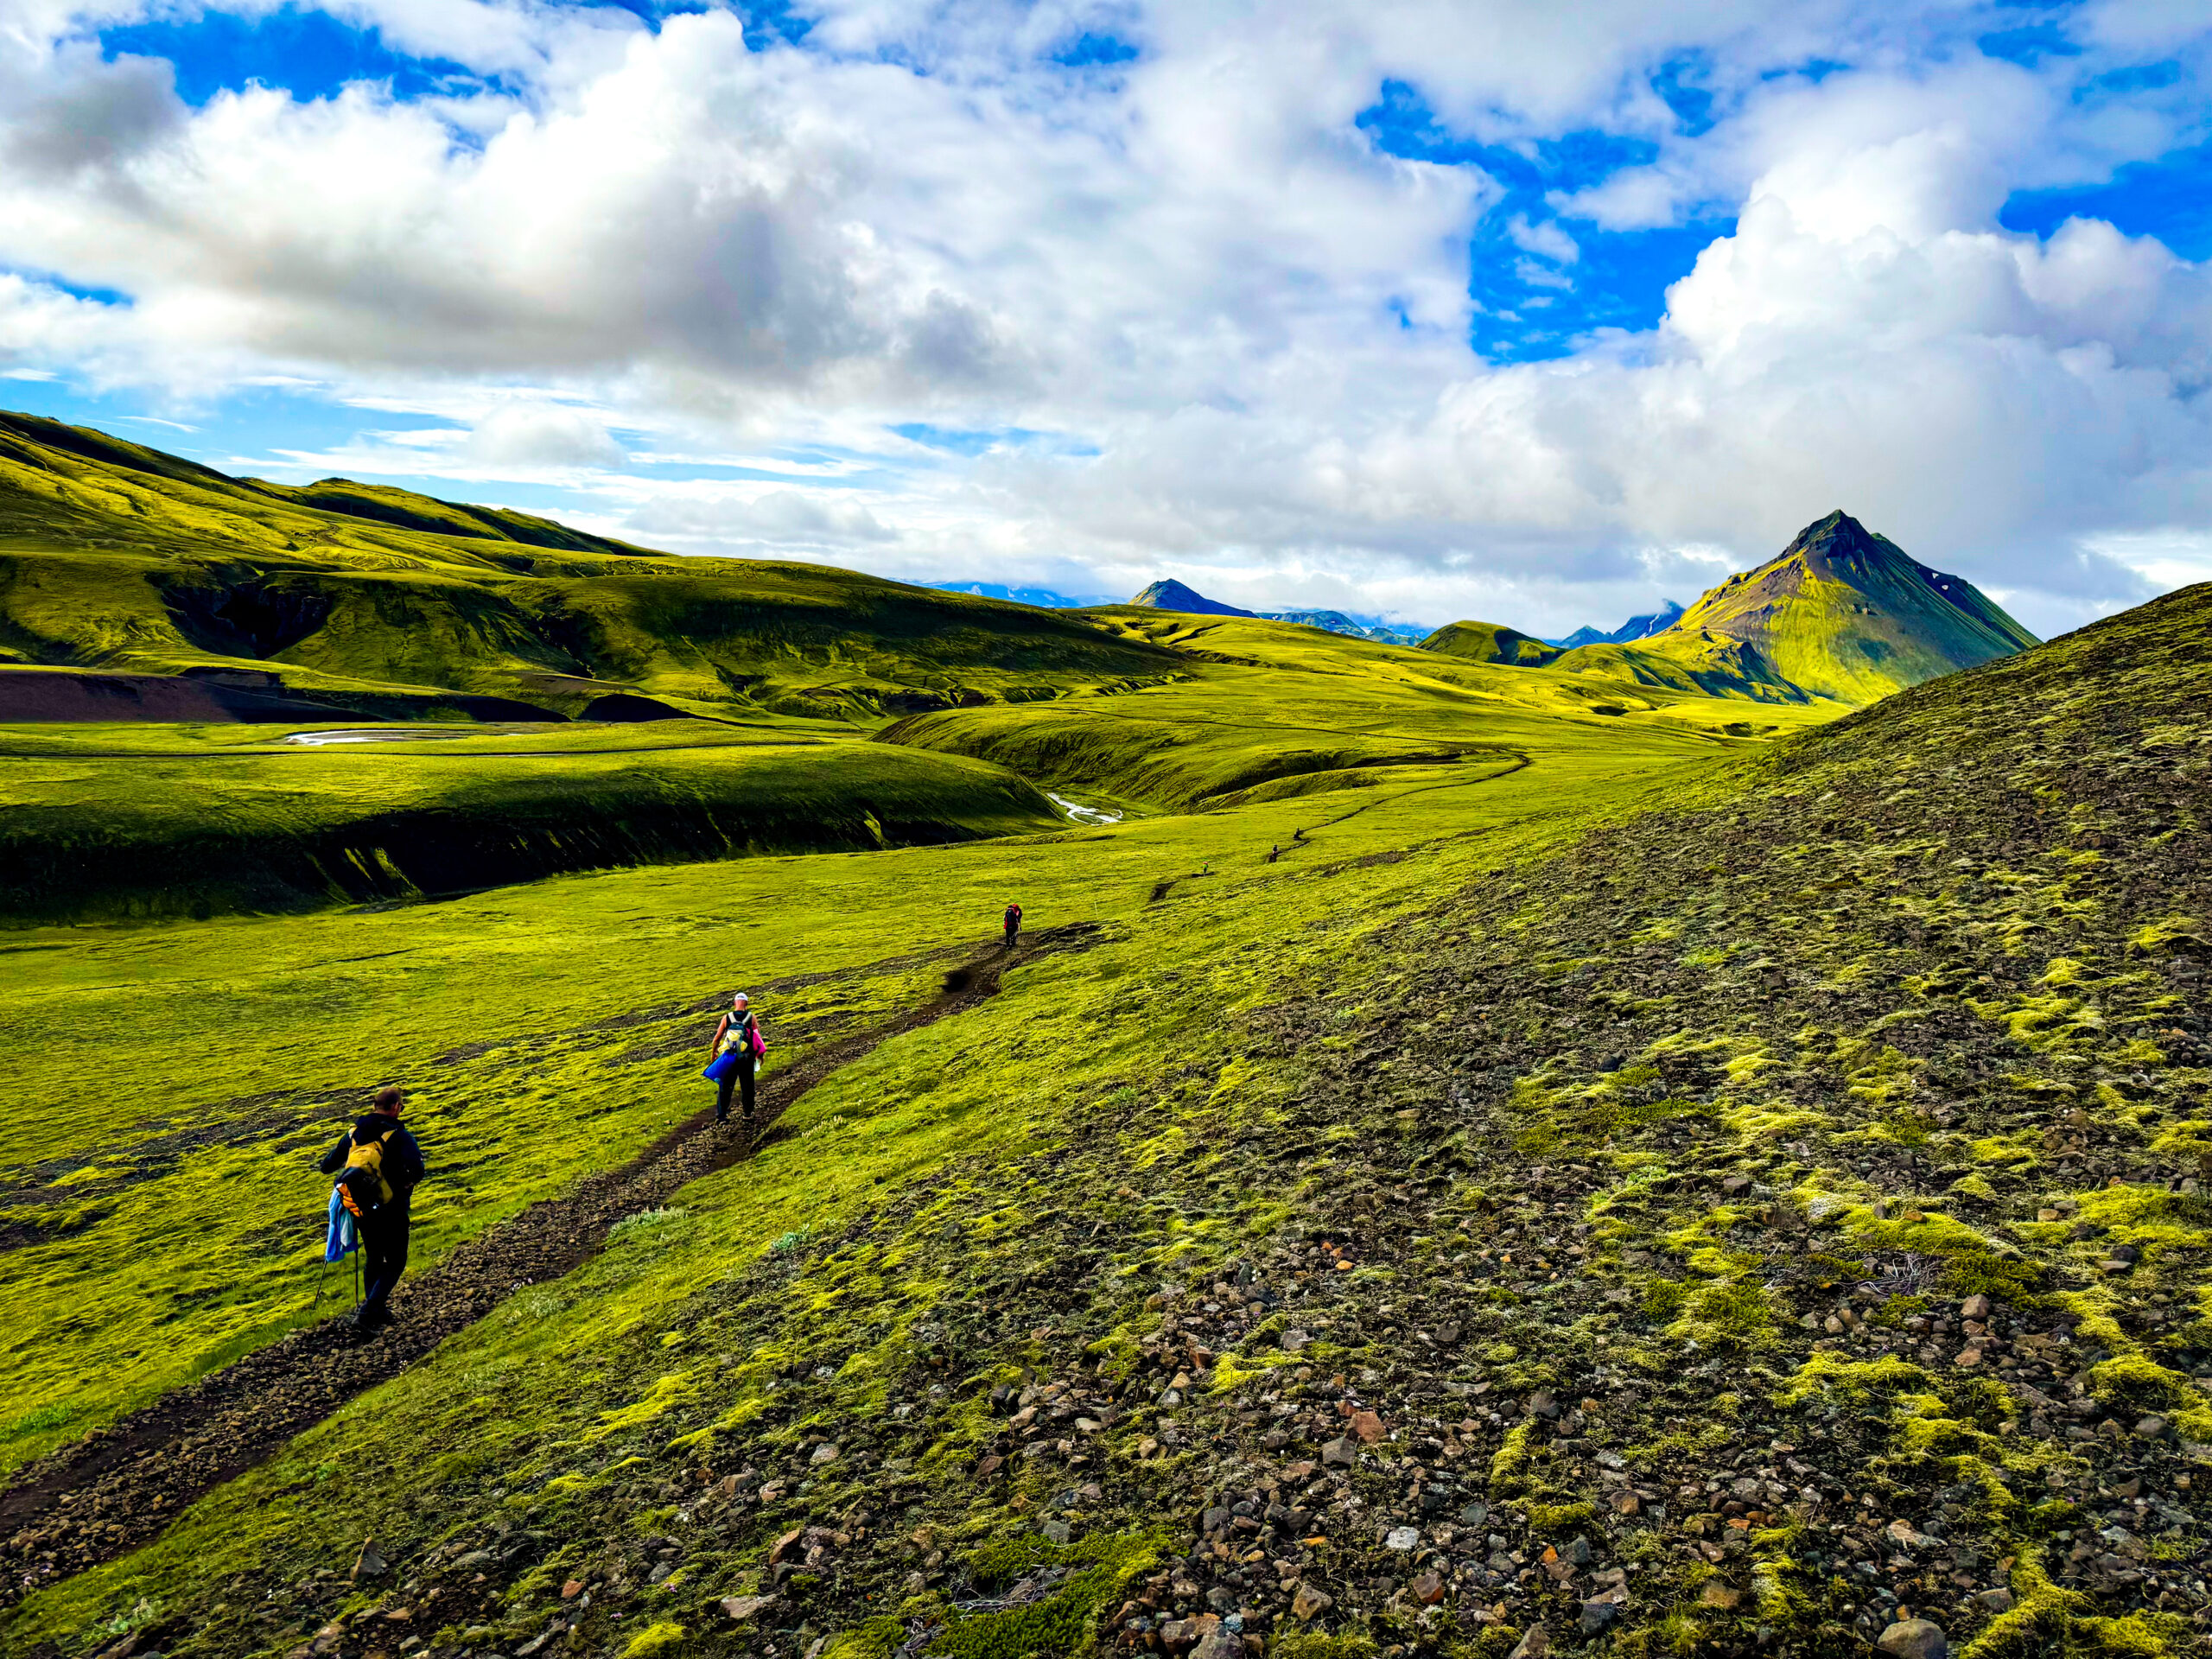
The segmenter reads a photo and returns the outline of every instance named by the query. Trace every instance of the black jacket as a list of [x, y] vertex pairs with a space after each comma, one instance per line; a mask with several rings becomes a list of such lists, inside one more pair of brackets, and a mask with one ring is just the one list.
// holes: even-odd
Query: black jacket
[[404, 1213], [408, 1210], [413, 1188], [427, 1175], [427, 1166], [419, 1147], [410, 1131], [391, 1116], [373, 1113], [360, 1117], [355, 1124], [321, 1160], [318, 1167], [323, 1174], [334, 1174], [345, 1166], [353, 1146], [371, 1144], [387, 1135], [381, 1166], [384, 1177], [394, 1191], [393, 1208]]

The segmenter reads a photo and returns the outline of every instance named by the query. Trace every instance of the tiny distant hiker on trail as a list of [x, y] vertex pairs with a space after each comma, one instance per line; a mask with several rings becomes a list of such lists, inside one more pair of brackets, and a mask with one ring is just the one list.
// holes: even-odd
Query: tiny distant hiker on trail
[[1024, 913], [1021, 906], [1017, 901], [1008, 903], [1004, 912], [1003, 921], [1004, 937], [1004, 948], [1009, 951], [1015, 947]]
[[352, 1318], [354, 1334], [363, 1337], [393, 1322], [389, 1300], [404, 1270], [408, 1256], [412, 1191], [429, 1173], [420, 1148], [411, 1133], [401, 1124], [405, 1096], [398, 1088], [387, 1086], [375, 1096], [372, 1111], [359, 1119], [318, 1164], [322, 1173], [338, 1175], [338, 1198], [354, 1219], [362, 1243], [365, 1282], [363, 1300]]
[[756, 1070], [766, 1047], [757, 1017], [750, 1011], [747, 994], [734, 993], [730, 1007], [718, 1024], [710, 1045], [710, 1062], [702, 1075], [717, 1083], [716, 1123], [728, 1122], [734, 1088], [741, 1091], [741, 1120], [749, 1122], [754, 1111]]

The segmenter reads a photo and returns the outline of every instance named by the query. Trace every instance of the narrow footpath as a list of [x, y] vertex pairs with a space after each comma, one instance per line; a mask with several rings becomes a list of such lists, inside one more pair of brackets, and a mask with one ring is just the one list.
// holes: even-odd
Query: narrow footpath
[[833, 1072], [861, 1058], [887, 1039], [973, 1008], [997, 993], [1004, 967], [1047, 954], [1086, 950], [1097, 940], [1095, 924], [1040, 930], [1011, 959], [996, 949], [950, 971], [933, 999], [851, 1035], [827, 1042], [761, 1080], [752, 1135], [700, 1112], [621, 1168], [585, 1179], [563, 1195], [538, 1203], [460, 1245], [429, 1271], [406, 1278], [393, 1305], [399, 1321], [368, 1342], [353, 1342], [336, 1318], [294, 1333], [22, 1470], [0, 1502], [0, 1605], [10, 1605], [29, 1592], [122, 1555], [159, 1535], [179, 1513], [206, 1492], [256, 1465], [357, 1395], [390, 1379], [529, 1285], [563, 1276], [603, 1249], [610, 1228], [626, 1217], [662, 1205], [689, 1183], [740, 1161], [771, 1139], [781, 1113]]

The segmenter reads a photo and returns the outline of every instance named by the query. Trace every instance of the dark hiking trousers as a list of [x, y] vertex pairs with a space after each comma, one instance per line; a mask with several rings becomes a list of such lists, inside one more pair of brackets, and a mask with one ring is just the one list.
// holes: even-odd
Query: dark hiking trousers
[[403, 1275], [407, 1262], [411, 1217], [406, 1205], [389, 1205], [359, 1222], [359, 1228], [362, 1240], [365, 1291], [362, 1308], [368, 1318], [379, 1320], [387, 1315], [389, 1298]]
[[733, 1090], [741, 1090], [741, 1115], [749, 1119], [754, 1109], [757, 1057], [747, 1052], [741, 1052], [734, 1071], [719, 1079], [715, 1116], [717, 1122], [728, 1120]]

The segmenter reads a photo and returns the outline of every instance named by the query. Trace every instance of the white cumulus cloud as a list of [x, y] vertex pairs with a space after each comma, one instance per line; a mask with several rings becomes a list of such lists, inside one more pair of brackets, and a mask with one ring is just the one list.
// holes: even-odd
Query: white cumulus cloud
[[[2038, 239], [1999, 223], [2012, 191], [2083, 182], [2200, 140], [2212, 122], [2202, 9], [2164, 0], [2100, 0], [2072, 15], [2075, 50], [2013, 63], [1976, 45], [2018, 14], [1991, 0], [1867, 8], [1837, 0], [1308, 0], [1268, 7], [1151, 0], [817, 0], [799, 44], [755, 34], [721, 8], [645, 22], [620, 9], [531, 0], [326, 0], [339, 21], [483, 76], [410, 99], [378, 81], [300, 97], [272, 78], [186, 105], [167, 62], [102, 50], [102, 24], [192, 13], [169, 4], [20, 0], [0, 17], [0, 370], [219, 406], [225, 390], [281, 378], [350, 404], [451, 422], [424, 441], [365, 440], [359, 462], [454, 478], [569, 475], [580, 516], [685, 546], [838, 556], [902, 573], [1125, 588], [1154, 574], [1217, 580], [1244, 601], [1518, 608], [1497, 619], [1556, 632], [1687, 592], [1717, 557], [1748, 563], [1836, 505], [1995, 590], [2046, 631], [2163, 586], [2212, 524], [2204, 391], [2212, 365], [2212, 302], [2204, 266], [2093, 219]], [[1728, 221], [1643, 327], [1598, 329], [1547, 362], [1489, 361], [1471, 348], [1471, 257], [1518, 277], [1525, 316], [1573, 320], [1622, 266], [1607, 238], [1700, 219]], [[791, 483], [741, 489], [625, 470], [641, 450], [788, 464]], [[1531, 196], [1505, 175], [1596, 133], [1626, 162]], [[1386, 141], [1376, 110], [1425, 111], [1420, 143]], [[1086, 35], [1127, 48], [1073, 68], [1052, 55]], [[1693, 87], [1696, 119], [1661, 94]]]

